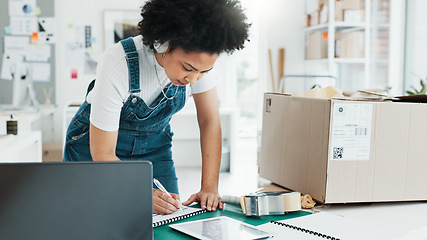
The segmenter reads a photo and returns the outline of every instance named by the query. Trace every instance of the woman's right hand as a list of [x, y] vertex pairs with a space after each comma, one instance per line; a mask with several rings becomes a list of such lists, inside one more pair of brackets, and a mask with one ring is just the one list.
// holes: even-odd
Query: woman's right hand
[[171, 194], [172, 198], [162, 191], [158, 189], [153, 189], [153, 196], [152, 194], [153, 200], [153, 213], [158, 214], [165, 215], [170, 214], [177, 211], [181, 206], [181, 204], [179, 200], [179, 195], [172, 193]]

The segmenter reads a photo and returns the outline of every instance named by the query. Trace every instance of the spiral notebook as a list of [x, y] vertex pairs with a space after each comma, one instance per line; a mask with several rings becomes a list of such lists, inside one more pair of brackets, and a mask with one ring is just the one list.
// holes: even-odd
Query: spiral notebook
[[163, 215], [153, 214], [153, 228], [167, 224], [181, 220], [186, 218], [206, 212], [206, 210], [199, 208], [189, 207], [183, 206], [180, 208], [184, 211], [179, 210], [173, 213], [167, 215]]
[[258, 226], [258, 229], [268, 232], [273, 235], [273, 240], [282, 239], [298, 239], [309, 240], [332, 239], [356, 240], [365, 239], [393, 239], [401, 233], [391, 229], [374, 226], [364, 222], [351, 219], [328, 213], [317, 213], [301, 217], [280, 221], [274, 221]]

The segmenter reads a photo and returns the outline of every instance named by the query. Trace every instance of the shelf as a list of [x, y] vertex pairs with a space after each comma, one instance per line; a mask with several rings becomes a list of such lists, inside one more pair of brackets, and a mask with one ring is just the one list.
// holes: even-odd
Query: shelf
[[323, 29], [327, 29], [328, 27], [328, 23], [324, 23], [326, 24], [321, 24], [313, 26], [307, 27], [305, 29], [306, 32], [313, 31], [321, 30]]
[[362, 58], [335, 58], [330, 61], [329, 59], [325, 58], [323, 59], [306, 59], [305, 62], [308, 63], [317, 64], [322, 63], [326, 64], [330, 62], [333, 63], [339, 63], [337, 64], [343, 63], [341, 64], [348, 63], [353, 64], [353, 63], [357, 64], [361, 64], [365, 63], [366, 59]]
[[343, 63], [348, 63], [353, 64], [351, 63], [358, 64], [363, 64], [367, 61], [366, 60], [365, 58], [334, 58], [333, 62], [334, 61], [336, 63], [340, 63], [345, 64]]
[[335, 22], [335, 27], [338, 28], [365, 28], [366, 26], [366, 24], [364, 22], [360, 23], [356, 23], [340, 22]]
[[[331, 23], [337, 31], [341, 31], [347, 29], [352, 29], [354, 28], [355, 30], [364, 29], [366, 28], [366, 24], [364, 23], [357, 23], [339, 22], [335, 22]], [[324, 23], [326, 24], [321, 24], [313, 26], [307, 27], [304, 30], [307, 32], [322, 30], [327, 30], [329, 25], [329, 23]]]
[[372, 25], [371, 23], [371, 28], [390, 28], [390, 24], [384, 23], [378, 23], [380, 24], [373, 23]]
[[381, 64], [389, 64], [389, 60], [387, 59], [372, 59], [371, 61], [372, 63]]
[[[387, 85], [391, 82], [389, 74], [390, 65], [389, 58], [389, 51], [393, 48], [389, 48], [389, 43], [391, 25], [389, 21], [392, 19], [390, 10], [380, 8], [377, 2], [370, 0], [360, 0], [360, 4], [364, 3], [364, 8], [360, 7], [365, 11], [365, 18], [347, 18], [343, 18], [340, 6], [336, 9], [338, 0], [323, 1], [329, 11], [327, 13], [322, 10], [316, 2], [305, 0], [307, 9], [312, 9], [307, 14], [318, 12], [319, 19], [326, 20], [324, 15], [320, 16], [319, 13], [326, 14], [329, 21], [325, 23], [318, 21], [313, 21], [321, 24], [305, 27], [303, 33], [305, 41], [305, 56], [311, 57], [322, 57], [322, 59], [304, 59], [304, 74], [326, 74], [334, 76], [338, 79], [336, 87], [347, 90], [353, 90], [366, 88], [372, 85]], [[328, 83], [318, 81], [322, 87]], [[344, 58], [335, 57], [337, 55]], [[339, 17], [336, 13], [340, 13]], [[326, 39], [326, 32], [328, 35]], [[306, 87], [305, 85], [300, 88]]]
[[[336, 58], [332, 61], [339, 64], [342, 63], [346, 63], [353, 64], [351, 63], [358, 64], [363, 64], [368, 60], [364, 58]], [[372, 59], [368, 61], [371, 63], [382, 64], [387, 64], [389, 63], [388, 59]]]
[[314, 64], [323, 63], [325, 64], [329, 63], [329, 59], [325, 58], [323, 59], [305, 59], [306, 64], [307, 63], [311, 63]]

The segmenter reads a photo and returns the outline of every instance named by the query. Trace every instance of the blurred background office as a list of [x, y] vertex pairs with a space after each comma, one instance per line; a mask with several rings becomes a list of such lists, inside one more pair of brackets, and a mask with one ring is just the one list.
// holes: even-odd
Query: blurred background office
[[[323, 87], [332, 85], [349, 95], [359, 90], [368, 90], [390, 95], [402, 95], [412, 88], [420, 89], [420, 80], [427, 76], [426, 21], [423, 14], [427, 8], [427, 2], [420, 0], [317, 0], [292, 1], [288, 0], [241, 0], [251, 24], [250, 41], [243, 50], [231, 55], [223, 54], [219, 59], [212, 74], [216, 74], [223, 134], [222, 172], [244, 171], [253, 173], [256, 185], [257, 157], [260, 145], [263, 93], [282, 90], [286, 93], [304, 92], [315, 86]], [[89, 1], [29, 0], [7, 0], [0, 2], [0, 35], [2, 39], [0, 93], [0, 134], [6, 134], [6, 123], [12, 113], [18, 122], [19, 134], [13, 138], [3, 136], [0, 140], [0, 161], [61, 161], [65, 130], [70, 120], [84, 99], [87, 85], [95, 76], [96, 64], [101, 52], [121, 39], [138, 34], [136, 25], [140, 18], [139, 11], [144, 2], [140, 0], [93, 0]], [[185, 108], [174, 117], [171, 124], [183, 126], [175, 129], [174, 144], [174, 158], [178, 169], [199, 168], [201, 163], [194, 103], [190, 99]]]

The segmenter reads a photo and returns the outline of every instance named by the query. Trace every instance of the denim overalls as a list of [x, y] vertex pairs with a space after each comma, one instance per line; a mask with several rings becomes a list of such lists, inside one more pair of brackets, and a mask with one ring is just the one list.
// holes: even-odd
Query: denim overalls
[[[130, 95], [124, 104], [121, 110], [116, 151], [117, 157], [121, 160], [147, 160], [152, 162], [153, 168], [153, 177], [159, 180], [165, 187], [170, 192], [178, 194], [178, 187], [174, 164], [172, 159], [171, 144], [173, 134], [169, 123], [172, 115], [182, 109], [185, 103], [186, 93], [186, 86], [180, 87], [171, 84], [163, 90], [167, 98], [161, 93], [153, 103], [149, 106], [138, 96], [134, 93], [140, 92], [140, 80], [138, 55], [132, 38], [120, 41], [125, 51], [128, 65], [129, 75], [129, 89]], [[92, 161], [89, 143], [89, 136], [90, 112], [91, 106], [86, 100], [81, 106], [71, 121], [67, 131], [65, 148], [63, 161]], [[87, 92], [91, 91], [94, 86], [95, 80], [89, 85]]]

